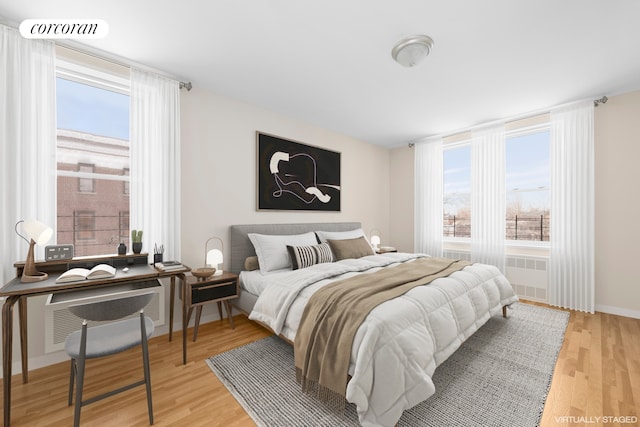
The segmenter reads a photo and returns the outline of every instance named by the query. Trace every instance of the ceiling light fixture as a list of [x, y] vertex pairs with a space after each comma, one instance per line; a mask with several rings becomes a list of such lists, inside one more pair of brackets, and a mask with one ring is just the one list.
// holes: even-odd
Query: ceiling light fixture
[[412, 67], [416, 65], [425, 58], [433, 47], [434, 42], [429, 36], [423, 35], [412, 35], [400, 40], [394, 47], [391, 54], [395, 61], [406, 67]]

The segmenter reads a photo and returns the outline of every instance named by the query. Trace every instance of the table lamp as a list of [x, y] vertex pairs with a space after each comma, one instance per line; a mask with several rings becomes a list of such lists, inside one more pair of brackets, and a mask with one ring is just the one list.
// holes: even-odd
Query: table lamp
[[216, 269], [214, 275], [220, 275], [223, 273], [223, 269], [219, 268], [223, 261], [223, 242], [221, 238], [215, 237], [210, 237], [207, 241], [204, 248], [208, 248], [209, 241], [214, 240], [218, 240], [220, 243], [221, 249], [211, 249], [206, 252], [206, 257], [205, 264], [210, 266]]
[[375, 229], [371, 231], [370, 238], [370, 242], [373, 247], [374, 251], [378, 251], [378, 246], [381, 242], [380, 236], [379, 235], [379, 231]]
[[[34, 258], [34, 246], [37, 244], [41, 246], [47, 243], [53, 234], [53, 229], [36, 220], [21, 220], [16, 223], [15, 228], [16, 233], [29, 244], [29, 248], [24, 268], [21, 279], [21, 282], [27, 283], [41, 281], [48, 278], [48, 274], [36, 270]], [[22, 222], [24, 231], [29, 238], [29, 239], [18, 232], [18, 225]]]

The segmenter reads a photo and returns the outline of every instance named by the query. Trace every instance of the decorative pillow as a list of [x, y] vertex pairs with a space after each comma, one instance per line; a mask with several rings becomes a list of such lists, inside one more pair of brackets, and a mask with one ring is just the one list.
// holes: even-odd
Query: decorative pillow
[[352, 230], [346, 231], [315, 231], [321, 243], [325, 243], [328, 239], [334, 240], [338, 240], [351, 239], [363, 236], [365, 236], [363, 230], [360, 228]]
[[324, 243], [322, 244], [307, 246], [294, 246], [288, 245], [287, 249], [291, 259], [292, 267], [294, 270], [311, 266], [316, 264], [333, 262], [333, 255], [329, 244]]
[[251, 271], [259, 269], [259, 265], [258, 258], [257, 256], [250, 256], [245, 259], [244, 266], [244, 270], [247, 271]]
[[248, 236], [252, 243], [256, 252], [258, 259], [260, 270], [263, 274], [280, 269], [291, 268], [291, 261], [286, 246], [288, 245], [297, 246], [312, 245], [317, 244], [315, 233], [309, 232], [296, 235], [266, 235], [254, 233], [249, 233]]
[[336, 260], [348, 259], [353, 258], [358, 258], [369, 255], [374, 255], [373, 249], [364, 236], [352, 239], [334, 240], [330, 239], [327, 241], [330, 246]]

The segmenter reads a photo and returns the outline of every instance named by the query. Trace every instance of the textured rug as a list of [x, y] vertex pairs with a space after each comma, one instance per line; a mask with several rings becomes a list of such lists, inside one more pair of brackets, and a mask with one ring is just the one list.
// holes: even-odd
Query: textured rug
[[[404, 412], [398, 426], [511, 426], [538, 426], [569, 317], [566, 312], [524, 304], [514, 304], [507, 320], [498, 315], [492, 318], [436, 370], [433, 377], [437, 392], [427, 400]], [[286, 426], [359, 426], [355, 405], [349, 404], [344, 414], [338, 414], [314, 398], [303, 393], [296, 382], [292, 346], [276, 337], [272, 336], [209, 358], [206, 363], [259, 426], [279, 427]]]

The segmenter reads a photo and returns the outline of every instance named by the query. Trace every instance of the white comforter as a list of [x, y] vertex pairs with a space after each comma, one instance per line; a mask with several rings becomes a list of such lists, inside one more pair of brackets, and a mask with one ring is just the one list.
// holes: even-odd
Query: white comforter
[[[518, 301], [510, 284], [495, 266], [475, 264], [444, 278], [437, 279], [429, 285], [417, 287], [402, 296], [383, 303], [371, 311], [357, 332], [353, 343], [349, 373], [352, 377], [347, 386], [346, 399], [357, 406], [360, 423], [364, 426], [394, 426], [404, 411], [434, 394], [435, 390], [431, 377], [436, 367], [449, 357], [462, 343], [492, 316], [500, 312], [502, 306]], [[261, 322], [293, 342], [306, 302], [315, 291], [328, 283], [358, 274], [368, 274], [385, 267], [393, 268], [403, 262], [410, 262], [421, 255], [397, 253], [388, 253], [315, 266], [303, 269], [265, 275], [266, 285], [249, 318]]]

